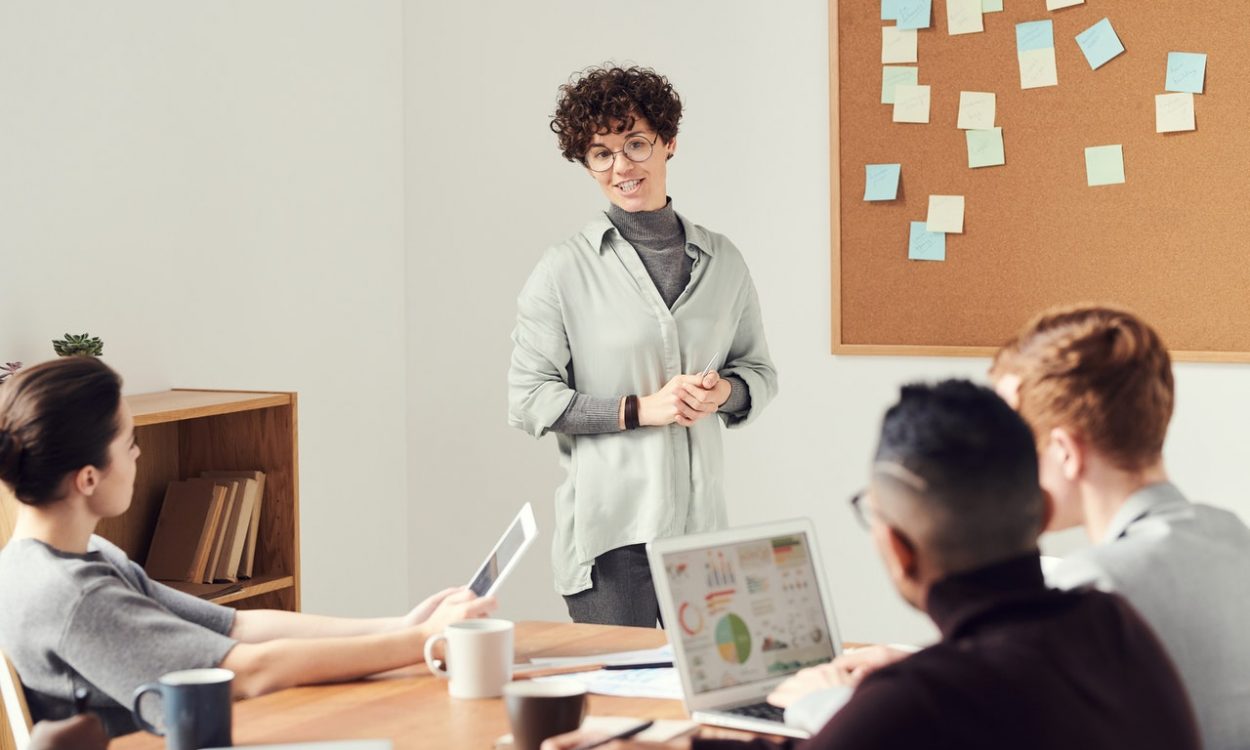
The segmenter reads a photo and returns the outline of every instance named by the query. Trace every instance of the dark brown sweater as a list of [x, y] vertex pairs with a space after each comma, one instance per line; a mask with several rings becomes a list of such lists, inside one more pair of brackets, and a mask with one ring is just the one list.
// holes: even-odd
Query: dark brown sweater
[[1063, 592], [1046, 588], [1036, 554], [940, 580], [929, 592], [928, 612], [941, 631], [942, 641], [866, 678], [846, 705], [811, 740], [780, 745], [760, 739], [749, 743], [695, 739], [695, 750], [737, 750], [794, 747], [804, 750], [843, 750], [849, 748], [941, 748], [1011, 750], [1099, 748], [1133, 748], [1137, 750], [1197, 750], [1201, 747], [1192, 710], [1174, 667], [1151, 630], [1121, 597], [1096, 591]]

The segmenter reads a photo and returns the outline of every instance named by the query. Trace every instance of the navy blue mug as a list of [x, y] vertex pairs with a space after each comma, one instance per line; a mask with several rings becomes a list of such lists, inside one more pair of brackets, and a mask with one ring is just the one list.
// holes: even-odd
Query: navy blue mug
[[[166, 737], [167, 750], [200, 750], [204, 748], [223, 748], [232, 746], [232, 705], [231, 688], [234, 672], [225, 669], [210, 668], [184, 670], [167, 673], [156, 682], [145, 684], [135, 691], [132, 702], [132, 712], [137, 724], [143, 729], [153, 734]], [[150, 722], [141, 712], [141, 702], [147, 693], [156, 693], [160, 695], [163, 728]]]

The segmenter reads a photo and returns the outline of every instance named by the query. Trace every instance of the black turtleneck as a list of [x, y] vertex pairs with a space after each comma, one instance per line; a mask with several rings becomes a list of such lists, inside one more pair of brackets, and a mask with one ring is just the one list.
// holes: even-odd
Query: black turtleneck
[[[930, 587], [926, 608], [943, 635], [941, 642], [867, 676], [846, 705], [810, 741], [779, 746], [813, 750], [857, 748], [932, 748], [1037, 750], [1123, 747], [1138, 750], [1198, 750], [1201, 746], [1192, 709], [1175, 668], [1152, 631], [1122, 597], [1097, 591], [1058, 591], [1045, 586], [1036, 553], [944, 578]], [[695, 739], [695, 750], [772, 749], [778, 746], [762, 739], [747, 743]]]

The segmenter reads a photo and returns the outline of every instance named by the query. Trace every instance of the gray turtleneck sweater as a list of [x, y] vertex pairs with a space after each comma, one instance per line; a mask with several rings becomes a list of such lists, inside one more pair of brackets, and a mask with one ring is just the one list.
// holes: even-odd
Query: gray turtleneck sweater
[[[687, 252], [684, 230], [669, 200], [663, 208], [653, 211], [628, 212], [612, 204], [607, 212], [608, 218], [624, 239], [633, 246], [665, 303], [670, 309], [688, 285], [691, 277], [694, 256]], [[551, 426], [552, 430], [567, 434], [596, 434], [619, 431], [619, 409], [622, 396], [603, 398], [580, 393], [575, 394], [565, 412]], [[725, 378], [731, 387], [730, 395], [718, 411], [735, 414], [747, 411], [750, 404], [748, 388], [742, 379], [732, 375]]]

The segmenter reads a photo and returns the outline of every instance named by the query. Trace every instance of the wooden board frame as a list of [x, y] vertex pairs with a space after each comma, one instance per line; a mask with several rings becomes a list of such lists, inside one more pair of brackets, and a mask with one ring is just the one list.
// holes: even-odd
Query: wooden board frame
[[[831, 307], [831, 353], [835, 355], [870, 356], [990, 357], [997, 351], [995, 346], [911, 345], [850, 343], [844, 341], [842, 238], [843, 215], [842, 202], [844, 189], [853, 190], [851, 186], [842, 184], [841, 89], [839, 0], [828, 0], [830, 155]], [[1250, 363], [1250, 351], [1229, 351], [1202, 349], [1186, 349], [1182, 347], [1170, 352], [1174, 361], [1230, 363]], [[944, 19], [940, 18], [944, 4], [936, 1], [932, 7], [932, 33], [945, 33], [942, 27]], [[1039, 20], [1055, 15], [1041, 10], [1036, 15]], [[921, 82], [924, 83], [924, 56], [920, 56]], [[1071, 40], [1061, 39], [1057, 30], [1056, 47]], [[868, 4], [876, 8], [879, 0], [868, 0]], [[1158, 93], [1165, 93], [1160, 80]], [[1132, 45], [1126, 41], [1125, 46], [1132, 53]], [[1247, 302], [1250, 303], [1250, 289], [1247, 289]], [[849, 0], [861, 3], [865, 0]]]

